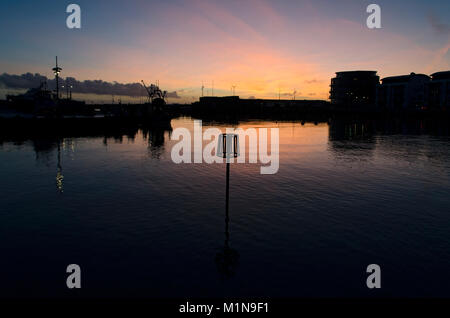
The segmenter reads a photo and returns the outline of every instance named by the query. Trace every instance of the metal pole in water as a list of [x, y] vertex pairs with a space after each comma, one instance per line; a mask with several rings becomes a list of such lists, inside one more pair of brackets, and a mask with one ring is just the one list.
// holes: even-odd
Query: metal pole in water
[[226, 218], [225, 216], [226, 230], [225, 232], [226, 236], [226, 246], [228, 246], [229, 236], [228, 226], [229, 222], [229, 183], [230, 167], [230, 163], [227, 163], [226, 166]]

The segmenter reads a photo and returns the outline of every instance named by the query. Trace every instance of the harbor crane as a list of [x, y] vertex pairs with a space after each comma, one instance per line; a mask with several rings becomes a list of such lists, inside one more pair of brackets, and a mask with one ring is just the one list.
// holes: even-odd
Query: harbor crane
[[142, 81], [143, 87], [145, 88], [148, 94], [149, 102], [152, 103], [156, 102], [160, 103], [165, 104], [165, 100], [167, 95], [167, 91], [162, 91], [159, 87], [159, 86], [155, 84], [151, 84], [149, 88], [143, 80]]

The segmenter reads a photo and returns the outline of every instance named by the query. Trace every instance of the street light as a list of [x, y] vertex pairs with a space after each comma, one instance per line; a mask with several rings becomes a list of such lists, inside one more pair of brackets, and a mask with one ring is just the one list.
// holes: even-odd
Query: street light
[[55, 76], [56, 84], [56, 94], [58, 100], [59, 98], [59, 75], [62, 70], [63, 69], [58, 66], [58, 59], [56, 55], [56, 66], [52, 69]]

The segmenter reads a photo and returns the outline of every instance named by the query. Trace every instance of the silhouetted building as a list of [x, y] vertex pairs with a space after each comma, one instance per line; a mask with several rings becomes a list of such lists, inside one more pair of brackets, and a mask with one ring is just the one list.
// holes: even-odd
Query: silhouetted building
[[213, 106], [224, 106], [232, 104], [238, 104], [240, 100], [239, 96], [229, 96], [221, 97], [208, 96], [204, 97], [200, 97], [200, 104], [208, 105]]
[[429, 84], [428, 92], [429, 94], [429, 108], [433, 110], [446, 110], [450, 108], [450, 71], [445, 71], [441, 72], [438, 72], [431, 75], [431, 81]]
[[304, 100], [282, 99], [241, 99], [237, 96], [227, 96], [223, 97], [201, 97], [200, 101], [192, 104], [192, 112], [197, 115], [203, 114], [210, 115], [260, 115], [279, 114], [286, 115], [301, 112], [325, 112], [329, 110], [329, 102], [321, 100]]
[[376, 103], [376, 93], [379, 82], [379, 76], [377, 75], [377, 71], [346, 71], [344, 72], [337, 72], [335, 78], [332, 78], [331, 82], [330, 99], [332, 104], [339, 108], [352, 109], [372, 108]]
[[412, 73], [407, 75], [388, 77], [382, 79], [382, 83], [378, 89], [378, 99], [377, 103], [379, 108], [382, 110], [415, 110], [426, 109], [428, 102], [427, 94], [428, 84], [430, 81], [430, 77], [426, 75]]

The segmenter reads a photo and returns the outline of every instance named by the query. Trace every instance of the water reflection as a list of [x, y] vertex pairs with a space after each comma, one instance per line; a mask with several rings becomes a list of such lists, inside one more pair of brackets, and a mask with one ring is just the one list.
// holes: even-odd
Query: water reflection
[[331, 152], [339, 159], [350, 160], [368, 160], [371, 156], [372, 158], [375, 147], [374, 129], [373, 122], [369, 121], [341, 120], [343, 119], [331, 119], [329, 125], [329, 144]]
[[[157, 295], [180, 296], [193, 295], [214, 297], [227, 294], [264, 296], [362, 296], [367, 291], [358, 274], [370, 262], [379, 262], [392, 271], [388, 293], [394, 295], [426, 295], [449, 296], [450, 277], [445, 267], [450, 263], [448, 234], [450, 230], [449, 199], [450, 144], [447, 124], [419, 121], [413, 122], [333, 118], [324, 123], [256, 121], [222, 125], [210, 123], [214, 127], [277, 127], [280, 131], [280, 171], [272, 176], [260, 175], [258, 165], [234, 164], [227, 183], [225, 166], [220, 164], [174, 164], [170, 157], [171, 146], [170, 131], [133, 125], [111, 129], [103, 127], [82, 127], [56, 131], [27, 129], [0, 134], [1, 177], [2, 209], [0, 227], [0, 238], [9, 244], [3, 256], [2, 271], [10, 273], [2, 282], [4, 294], [58, 295], [66, 287], [59, 277], [48, 272], [58, 272], [67, 264], [78, 262], [91, 272], [88, 292], [101, 297], [106, 289], [123, 296], [133, 290], [138, 296]], [[192, 118], [172, 120], [173, 127], [194, 127]], [[36, 257], [40, 259], [32, 273], [26, 268]], [[407, 279], [426, 276], [428, 282]]]
[[151, 158], [160, 159], [162, 154], [165, 149], [164, 144], [165, 146], [165, 133], [167, 132], [169, 133], [168, 137], [170, 138], [171, 130], [166, 130], [148, 127], [142, 128], [142, 133], [144, 140], [148, 140], [148, 147]]
[[57, 145], [57, 167], [56, 182], [57, 190], [61, 193], [63, 193], [63, 183], [64, 177], [62, 172], [61, 155], [61, 143], [62, 142], [58, 141]]
[[363, 120], [361, 119], [333, 118], [329, 120], [329, 137], [330, 141], [339, 140], [371, 140], [376, 135], [420, 135], [443, 136], [450, 136], [450, 123], [448, 119], [376, 119], [378, 120], [370, 119]]
[[54, 166], [54, 159], [56, 153], [56, 174], [55, 181], [57, 192], [61, 194], [64, 192], [63, 156], [68, 154], [70, 159], [74, 159], [74, 154], [76, 150], [76, 140], [83, 139], [102, 138], [103, 145], [107, 147], [112, 139], [115, 143], [123, 144], [125, 138], [130, 143], [134, 143], [136, 139], [137, 135], [141, 135], [143, 139], [148, 141], [148, 145], [149, 153], [152, 158], [160, 159], [161, 155], [164, 150], [165, 138], [165, 133], [168, 132], [170, 138], [171, 126], [164, 128], [158, 128], [147, 126], [139, 126], [135, 125], [127, 126], [80, 126], [57, 127], [60, 129], [53, 130], [49, 127], [31, 127], [27, 126], [19, 127], [8, 127], [11, 129], [1, 131], [0, 140], [0, 147], [5, 143], [12, 143], [17, 146], [23, 146], [30, 143], [35, 154], [35, 159], [37, 163], [49, 167]]
[[44, 128], [43, 130], [35, 130], [28, 127], [21, 127], [2, 132], [0, 136], [0, 144], [9, 143], [19, 146], [29, 143], [31, 144], [36, 155], [36, 161], [49, 165], [54, 152], [57, 152], [58, 167], [60, 166], [61, 158], [61, 152], [70, 146], [73, 153], [75, 150], [75, 140], [82, 138], [102, 138], [103, 145], [107, 147], [111, 140], [120, 144], [124, 143], [124, 137], [129, 142], [134, 143], [138, 135], [142, 135], [143, 139], [148, 141], [149, 150], [154, 157], [158, 158], [164, 149], [165, 139], [165, 133], [169, 131], [169, 139], [172, 127], [162, 128], [147, 126], [130, 125], [132, 126], [96, 127], [79, 125], [78, 127], [67, 127], [67, 129], [60, 129], [52, 131]]
[[435, 144], [429, 145], [426, 139], [418, 139], [419, 136], [428, 136], [435, 139], [448, 140], [450, 123], [446, 120], [402, 120], [398, 119], [392, 120], [361, 120], [336, 118], [329, 121], [329, 149], [337, 159], [349, 161], [354, 160], [367, 160], [374, 156], [375, 151], [379, 149], [381, 153], [388, 153], [393, 159], [398, 158], [410, 160], [418, 157], [422, 155], [435, 159], [439, 158], [444, 159], [439, 154], [439, 149]]

